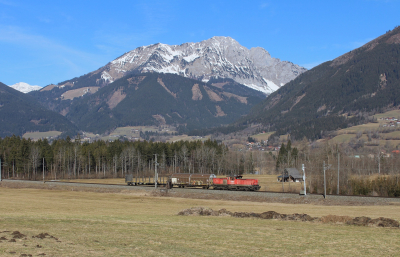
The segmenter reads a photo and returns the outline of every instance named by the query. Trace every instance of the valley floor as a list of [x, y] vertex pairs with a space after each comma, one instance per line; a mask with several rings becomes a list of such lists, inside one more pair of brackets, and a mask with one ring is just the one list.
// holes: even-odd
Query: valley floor
[[7, 256], [41, 256], [128, 256], [276, 256], [280, 255], [293, 256], [299, 255], [352, 256], [356, 255], [371, 256], [382, 255], [387, 256], [396, 255], [400, 249], [400, 228], [359, 227], [340, 224], [329, 224], [306, 222], [267, 220], [247, 218], [190, 216], [177, 216], [178, 212], [184, 209], [199, 206], [207, 207], [216, 210], [223, 208], [233, 212], [260, 212], [273, 211], [289, 214], [296, 213], [306, 213], [314, 217], [321, 217], [330, 214], [356, 216], [384, 217], [400, 220], [400, 206], [396, 204], [381, 206], [326, 206], [310, 204], [292, 204], [206, 199], [195, 199], [175, 197], [159, 197], [147, 190], [123, 190], [118, 193], [73, 191], [68, 186], [64, 189], [6, 188], [3, 181], [0, 188], [0, 256]]

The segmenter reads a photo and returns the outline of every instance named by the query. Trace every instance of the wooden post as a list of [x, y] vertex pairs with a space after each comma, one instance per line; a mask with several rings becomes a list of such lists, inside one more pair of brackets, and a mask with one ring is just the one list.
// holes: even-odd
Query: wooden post
[[302, 164], [303, 176], [303, 181], [304, 195], [306, 195], [306, 190], [305, 175], [305, 168], [304, 164]]
[[44, 157], [43, 160], [43, 172], [42, 170], [43, 176], [43, 183], [45, 183], [45, 179], [44, 168]]
[[339, 181], [340, 176], [339, 178], [340, 174], [340, 155], [338, 152], [338, 166], [337, 181], [337, 195], [339, 195], [339, 186], [340, 180]]
[[324, 182], [324, 198], [326, 198], [326, 178], [325, 171], [326, 167], [325, 164], [325, 160], [323, 163], [323, 168]]
[[157, 154], [155, 154], [155, 173], [154, 177], [155, 189], [157, 189], [157, 182], [158, 178], [157, 167], [158, 166], [157, 159]]

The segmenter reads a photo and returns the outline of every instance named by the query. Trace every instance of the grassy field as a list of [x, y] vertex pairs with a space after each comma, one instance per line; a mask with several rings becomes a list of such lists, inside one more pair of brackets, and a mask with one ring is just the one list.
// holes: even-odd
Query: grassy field
[[176, 136], [173, 136], [170, 140], [169, 138], [168, 142], [183, 141], [193, 141], [198, 140], [205, 141], [209, 139], [211, 137], [209, 136], [197, 137], [185, 135], [180, 135]]
[[[208, 207], [216, 210], [224, 208], [230, 211], [256, 212], [275, 211], [282, 213], [306, 213], [314, 217], [319, 217], [331, 214], [341, 215], [378, 217], [382, 216], [400, 220], [400, 206], [324, 206], [297, 204], [264, 203], [158, 197], [152, 197], [143, 192], [107, 193], [77, 192], [53, 190], [0, 188], [0, 239], [0, 256], [24, 256], [23, 254], [54, 256], [283, 256], [298, 256], [302, 255], [321, 256], [396, 256], [400, 249], [400, 229], [349, 226], [345, 225], [223, 217], [181, 216], [176, 215], [180, 210], [196, 206]], [[26, 236], [12, 240], [16, 230]]]
[[[388, 121], [382, 120], [380, 118], [392, 117], [396, 118], [400, 118], [400, 110], [394, 110], [379, 114], [373, 115], [377, 119], [377, 123], [369, 123], [355, 126], [343, 129], [337, 131], [338, 135], [335, 137], [329, 140], [329, 142], [334, 143], [348, 143], [351, 139], [356, 137], [356, 132], [375, 131], [380, 129], [383, 124], [388, 124]], [[400, 144], [400, 140], [396, 140], [396, 138], [400, 138], [400, 131], [396, 131], [388, 133], [381, 133], [381, 140], [379, 140], [379, 145], [382, 146], [388, 143], [392, 145], [392, 146], [396, 146]], [[368, 138], [364, 133], [362, 137], [367, 143]]]
[[274, 131], [272, 132], [262, 133], [251, 136], [252, 137], [256, 139], [257, 141], [268, 140], [269, 137], [274, 133], [276, 132]]
[[381, 118], [389, 117], [400, 118], [400, 110], [391, 110], [393, 111], [389, 111], [384, 113], [374, 115], [374, 117], [378, 119]]

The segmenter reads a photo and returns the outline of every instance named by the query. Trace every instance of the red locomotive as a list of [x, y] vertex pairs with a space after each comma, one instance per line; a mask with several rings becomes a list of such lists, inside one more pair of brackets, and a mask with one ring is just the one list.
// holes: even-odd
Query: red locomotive
[[258, 185], [258, 180], [256, 179], [243, 179], [241, 175], [232, 175], [225, 178], [213, 178], [213, 189], [220, 190], [236, 190], [253, 191], [257, 191], [262, 187]]
[[171, 188], [175, 186], [182, 188], [187, 187], [202, 187], [203, 189], [207, 189], [211, 188], [217, 190], [232, 190], [253, 191], [257, 191], [262, 187], [258, 185], [258, 179], [243, 179], [241, 175], [231, 175], [224, 178], [217, 178], [214, 174], [182, 173], [176, 173], [171, 175], [167, 183], [167, 187]]

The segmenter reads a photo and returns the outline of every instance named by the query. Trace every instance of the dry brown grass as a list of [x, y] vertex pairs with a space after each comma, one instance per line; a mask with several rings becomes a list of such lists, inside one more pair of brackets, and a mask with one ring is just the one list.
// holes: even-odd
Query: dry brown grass
[[[221, 217], [199, 217], [177, 216], [178, 211], [196, 206], [206, 206], [213, 209], [225, 208], [230, 211], [239, 212], [257, 212], [274, 211], [282, 213], [304, 213], [318, 217], [330, 215], [367, 216], [383, 216], [400, 220], [399, 206], [367, 206], [359, 207], [296, 205], [274, 203], [246, 202], [160, 197], [151, 197], [146, 192], [124, 191], [120, 193], [108, 193], [80, 192], [60, 190], [12, 189], [0, 187], [0, 232], [0, 236], [8, 239], [0, 241], [0, 256], [20, 256], [27, 253], [36, 256], [43, 253], [47, 256], [261, 256], [324, 255], [357, 256], [396, 255], [400, 249], [398, 242], [400, 238], [400, 229], [361, 227], [315, 223]], [[13, 231], [17, 231], [27, 236], [11, 241]], [[44, 239], [36, 237], [42, 233], [49, 233]]]
[[343, 224], [352, 219], [351, 217], [347, 216], [329, 215], [321, 217], [320, 221], [323, 223], [330, 223]]
[[[282, 192], [282, 182], [278, 182], [277, 179], [277, 175], [254, 175], [247, 174], [243, 175], [244, 180], [245, 179], [247, 178], [252, 179], [258, 179], [259, 183], [261, 187], [260, 191], [263, 191]], [[302, 191], [303, 184], [302, 182], [285, 182], [284, 184], [283, 182], [284, 192], [290, 192], [299, 193], [301, 189]]]

